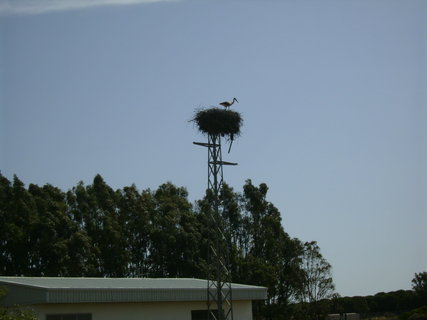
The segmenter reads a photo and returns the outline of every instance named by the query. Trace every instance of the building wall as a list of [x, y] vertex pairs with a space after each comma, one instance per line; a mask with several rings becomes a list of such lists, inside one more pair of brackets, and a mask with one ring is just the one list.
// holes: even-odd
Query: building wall
[[[72, 313], [92, 313], [92, 320], [115, 320], [119, 319], [126, 320], [140, 320], [144, 319], [157, 320], [191, 320], [191, 310], [201, 310], [206, 309], [206, 302], [147, 302], [145, 303], [122, 303], [72, 304], [54, 304], [34, 305], [33, 307], [39, 317], [39, 320], [45, 320], [47, 314]], [[243, 320], [252, 319], [252, 305], [251, 301], [233, 301], [233, 312], [234, 320]]]
[[360, 320], [360, 314], [358, 313], [343, 313], [341, 314], [329, 314], [326, 319], [329, 320]]

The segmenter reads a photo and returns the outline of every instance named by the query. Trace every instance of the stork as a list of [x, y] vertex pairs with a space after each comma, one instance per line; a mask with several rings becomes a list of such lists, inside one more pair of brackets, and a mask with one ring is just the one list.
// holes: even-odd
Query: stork
[[239, 101], [235, 98], [234, 97], [232, 101], [225, 101], [220, 103], [220, 105], [226, 108], [226, 109], [230, 107], [230, 106], [234, 104], [235, 100], [237, 102]]

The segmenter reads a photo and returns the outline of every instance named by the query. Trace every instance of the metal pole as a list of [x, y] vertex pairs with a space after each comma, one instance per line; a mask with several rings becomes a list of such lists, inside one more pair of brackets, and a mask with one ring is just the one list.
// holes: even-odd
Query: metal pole
[[223, 231], [227, 229], [225, 224], [227, 223], [222, 216], [222, 207], [220, 195], [223, 185], [223, 165], [238, 165], [234, 163], [222, 161], [221, 142], [221, 135], [208, 134], [208, 143], [194, 143], [208, 148], [208, 188], [212, 193], [212, 211], [209, 218], [215, 239], [210, 239], [209, 244], [208, 260], [209, 270], [207, 288], [207, 296], [208, 320], [233, 320], [231, 280], [231, 274], [229, 268], [229, 258], [228, 241]]

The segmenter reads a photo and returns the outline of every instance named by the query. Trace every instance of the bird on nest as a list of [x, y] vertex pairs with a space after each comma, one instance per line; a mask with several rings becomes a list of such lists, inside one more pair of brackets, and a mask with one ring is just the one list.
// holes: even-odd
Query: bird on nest
[[239, 101], [235, 98], [234, 97], [232, 101], [226, 101], [219, 103], [219, 104], [227, 109], [228, 108], [232, 105], [235, 103], [233, 102], [237, 102]]

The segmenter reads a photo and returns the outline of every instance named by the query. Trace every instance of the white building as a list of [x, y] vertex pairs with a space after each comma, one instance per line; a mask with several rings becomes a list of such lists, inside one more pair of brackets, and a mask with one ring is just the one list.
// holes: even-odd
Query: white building
[[[17, 305], [33, 309], [41, 320], [107, 320], [111, 319], [130, 320], [142, 319], [159, 320], [169, 319], [178, 320], [197, 320], [206, 319], [207, 281], [199, 279], [185, 279], [181, 278], [173, 279], [125, 278], [62, 278], [40, 277], [0, 277], [0, 287], [6, 288], [7, 292], [2, 304], [6, 306]], [[237, 284], [232, 284], [233, 314], [235, 320], [252, 319], [252, 300], [266, 300], [267, 288], [263, 287]]]

